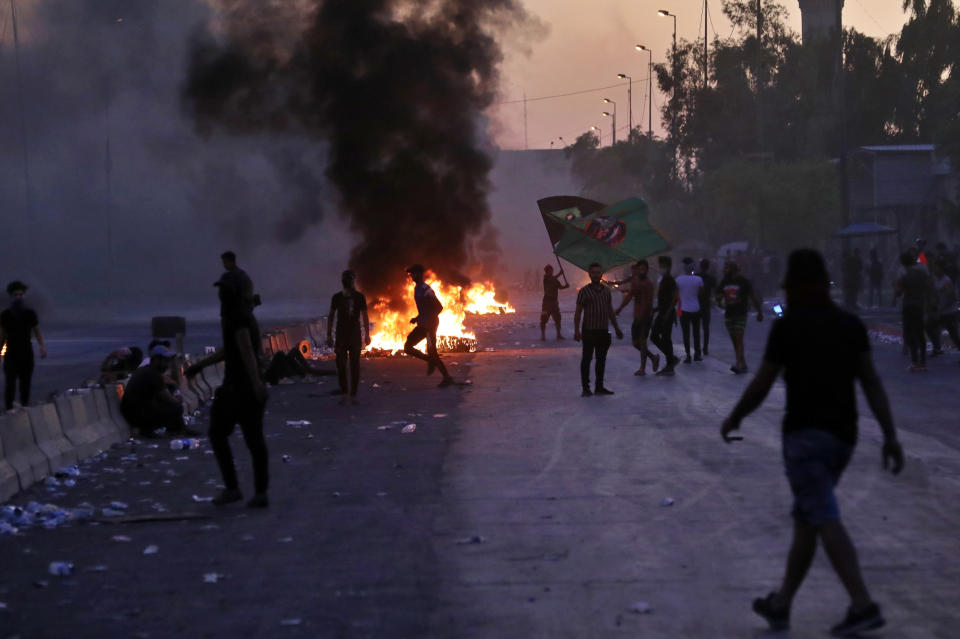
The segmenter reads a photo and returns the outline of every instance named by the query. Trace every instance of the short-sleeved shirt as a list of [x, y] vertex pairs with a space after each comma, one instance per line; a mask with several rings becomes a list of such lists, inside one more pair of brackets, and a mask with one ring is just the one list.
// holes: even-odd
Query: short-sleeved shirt
[[631, 277], [630, 293], [633, 297], [634, 303], [634, 315], [635, 319], [647, 319], [651, 317], [653, 309], [654, 286], [652, 281], [648, 278]]
[[900, 280], [900, 284], [903, 296], [903, 307], [916, 307], [925, 308], [929, 300], [931, 285], [930, 277], [924, 269], [918, 266], [913, 266], [908, 268]]
[[[242, 329], [247, 331], [251, 342], [256, 366], [258, 366], [262, 346], [259, 326], [252, 312], [238, 312], [220, 317], [223, 336], [225, 364], [223, 385], [243, 391], [252, 392], [252, 385], [240, 352], [236, 337], [236, 332]], [[255, 372], [259, 377], [259, 369]]]
[[612, 306], [612, 297], [608, 288], [601, 284], [595, 284], [591, 283], [578, 290], [577, 305], [583, 309], [583, 317], [582, 330], [607, 330], [610, 319], [610, 310]]
[[[852, 445], [857, 439], [857, 416], [855, 386], [861, 355], [870, 351], [866, 327], [859, 318], [838, 308], [830, 302], [818, 307], [804, 310], [790, 309], [785, 317], [775, 320], [768, 338], [764, 360], [783, 367], [786, 386], [786, 412], [783, 424], [783, 433], [812, 428], [826, 430], [835, 434], [839, 439]], [[829, 363], [824, 362], [824, 353], [829, 353]]]
[[22, 353], [32, 352], [31, 341], [31, 331], [38, 326], [38, 320], [36, 312], [28, 307], [16, 308], [12, 307], [0, 312], [0, 322], [7, 345], [8, 354], [15, 355]]
[[726, 276], [722, 279], [719, 286], [722, 293], [725, 304], [725, 317], [745, 317], [748, 313], [749, 308], [748, 304], [753, 294], [752, 283], [745, 277], [739, 274], [731, 277]]
[[434, 324], [439, 322], [439, 315], [442, 309], [442, 305], [437, 298], [435, 292], [430, 285], [425, 282], [414, 287], [414, 297], [418, 312], [419, 319], [421, 325]]
[[666, 274], [661, 277], [658, 287], [657, 296], [657, 307], [658, 313], [662, 314], [666, 312], [672, 312], [674, 309], [674, 298], [677, 288], [675, 279], [669, 274]]
[[675, 279], [679, 293], [680, 305], [682, 312], [688, 312], [692, 313], [699, 312], [700, 308], [700, 294], [705, 285], [703, 281], [698, 275], [682, 275]]
[[331, 302], [331, 311], [336, 313], [336, 334], [338, 338], [359, 338], [361, 334], [361, 314], [367, 310], [365, 296], [357, 291], [353, 291], [351, 295], [346, 295], [342, 290], [333, 295]]
[[558, 294], [561, 286], [557, 276], [549, 275], [545, 274], [543, 278], [543, 304], [558, 304]]
[[162, 374], [153, 368], [149, 367], [138, 368], [131, 376], [124, 390], [123, 403], [128, 406], [142, 406], [153, 401], [165, 388], [165, 382]]

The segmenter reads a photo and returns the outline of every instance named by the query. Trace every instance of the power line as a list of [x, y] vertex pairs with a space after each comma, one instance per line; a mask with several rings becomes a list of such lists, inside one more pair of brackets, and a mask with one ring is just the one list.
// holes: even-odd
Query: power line
[[[628, 86], [629, 82], [625, 82], [612, 85], [559, 94], [529, 98], [526, 97], [526, 102], [532, 102], [573, 96]], [[525, 100], [521, 98], [522, 99], [508, 100], [495, 103], [497, 105], [502, 105], [523, 103]], [[649, 78], [644, 78], [641, 80], [646, 80]]]
[[884, 28], [874, 17], [869, 11], [866, 7], [861, 0], [856, 0], [858, 4], [867, 16], [883, 31]]

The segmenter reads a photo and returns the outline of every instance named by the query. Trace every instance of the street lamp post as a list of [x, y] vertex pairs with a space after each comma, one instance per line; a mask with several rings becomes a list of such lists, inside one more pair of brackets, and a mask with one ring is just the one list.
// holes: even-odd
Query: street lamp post
[[618, 79], [628, 79], [628, 118], [628, 141], [633, 130], [632, 121], [632, 77], [622, 73], [617, 74]]
[[602, 132], [600, 127], [594, 125], [590, 127], [590, 131], [594, 131], [597, 133], [599, 146], [602, 146]]
[[612, 138], [611, 146], [615, 145], [616, 141], [616, 121], [617, 107], [616, 102], [608, 98], [603, 98], [603, 102], [609, 104], [613, 104], [613, 113], [605, 112], [607, 111], [602, 112], [603, 117], [612, 117]]
[[640, 44], [636, 44], [636, 50], [647, 52], [649, 57], [648, 64], [648, 136], [652, 138], [652, 50]]

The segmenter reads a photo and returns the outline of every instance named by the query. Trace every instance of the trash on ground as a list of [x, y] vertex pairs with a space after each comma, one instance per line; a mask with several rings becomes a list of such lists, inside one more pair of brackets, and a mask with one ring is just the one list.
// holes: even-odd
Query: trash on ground
[[200, 440], [195, 438], [189, 438], [185, 439], [175, 439], [171, 440], [169, 446], [171, 450], [185, 450], [196, 449], [200, 447]]
[[289, 543], [293, 541], [293, 537], [287, 536], [289, 537], [285, 537], [278, 539], [278, 542], [283, 543]]
[[74, 567], [73, 563], [64, 561], [55, 561], [50, 563], [48, 568], [49, 574], [56, 576], [67, 576], [72, 574]]
[[308, 420], [287, 420], [286, 423], [287, 426], [293, 426], [298, 427], [303, 426], [307, 426], [312, 424], [312, 422]]
[[116, 535], [112, 537], [112, 541], [119, 542], [130, 542], [131, 540], [132, 539], [128, 536], [122, 535]]
[[443, 413], [437, 413], [432, 415], [435, 418], [443, 418], [447, 417], [447, 414]]
[[462, 545], [481, 544], [486, 542], [486, 538], [478, 535], [467, 537], [456, 540], [455, 544]]
[[651, 607], [647, 602], [641, 601], [636, 601], [630, 606], [630, 611], [637, 614], [649, 614], [651, 611]]
[[108, 566], [103, 564], [92, 566], [86, 570], [89, 572], [105, 572], [108, 570]]
[[195, 503], [199, 503], [212, 502], [213, 498], [212, 496], [208, 497], [202, 497], [195, 494], [191, 496]]
[[287, 454], [282, 454], [281, 458], [284, 463], [289, 463], [293, 460], [292, 459], [291, 455]]
[[299, 626], [303, 621], [299, 618], [290, 618], [281, 620], [280, 625], [287, 626]]
[[378, 425], [377, 430], [385, 431], [386, 430], [391, 430], [392, 426], [390, 425], [384, 425], [383, 426], [379, 426]]
[[110, 508], [105, 508], [101, 511], [103, 516], [108, 517], [117, 517], [125, 515], [124, 511]]
[[144, 555], [151, 555], [158, 554], [159, 550], [158, 546], [154, 545], [148, 545], [143, 552]]
[[129, 507], [127, 503], [119, 501], [112, 501], [110, 504], [110, 508], [117, 510], [125, 510]]
[[73, 465], [61, 469], [55, 473], [55, 476], [59, 478], [72, 477], [76, 477], [80, 476], [80, 470], [77, 465]]
[[664, 497], [660, 502], [660, 506], [666, 507], [674, 505], [675, 501], [673, 498], [669, 497]]
[[224, 575], [215, 572], [213, 573], [204, 573], [203, 578], [204, 583], [214, 583], [214, 584], [218, 582], [218, 580], [222, 579]]
[[415, 432], [416, 428], [416, 424], [412, 423], [408, 424], [402, 428], [401, 433], [405, 434], [409, 434]]

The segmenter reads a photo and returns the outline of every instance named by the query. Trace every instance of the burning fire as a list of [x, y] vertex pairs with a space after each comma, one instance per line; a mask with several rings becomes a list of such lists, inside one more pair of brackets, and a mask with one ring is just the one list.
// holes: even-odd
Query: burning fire
[[[477, 315], [515, 313], [515, 309], [508, 303], [501, 303], [495, 300], [496, 291], [490, 282], [472, 284], [469, 288], [444, 284], [432, 273], [428, 271], [425, 280], [433, 289], [444, 309], [441, 314], [438, 332], [438, 347], [442, 347], [442, 343], [452, 343], [460, 339], [475, 339], [475, 335], [464, 327], [463, 323], [468, 313]], [[390, 310], [386, 301], [381, 299], [373, 305], [375, 328], [371, 336], [371, 343], [367, 350], [378, 350], [393, 353], [402, 351], [407, 336], [414, 327], [409, 320], [417, 315], [412, 285], [408, 285], [404, 295], [405, 310], [401, 312]]]

